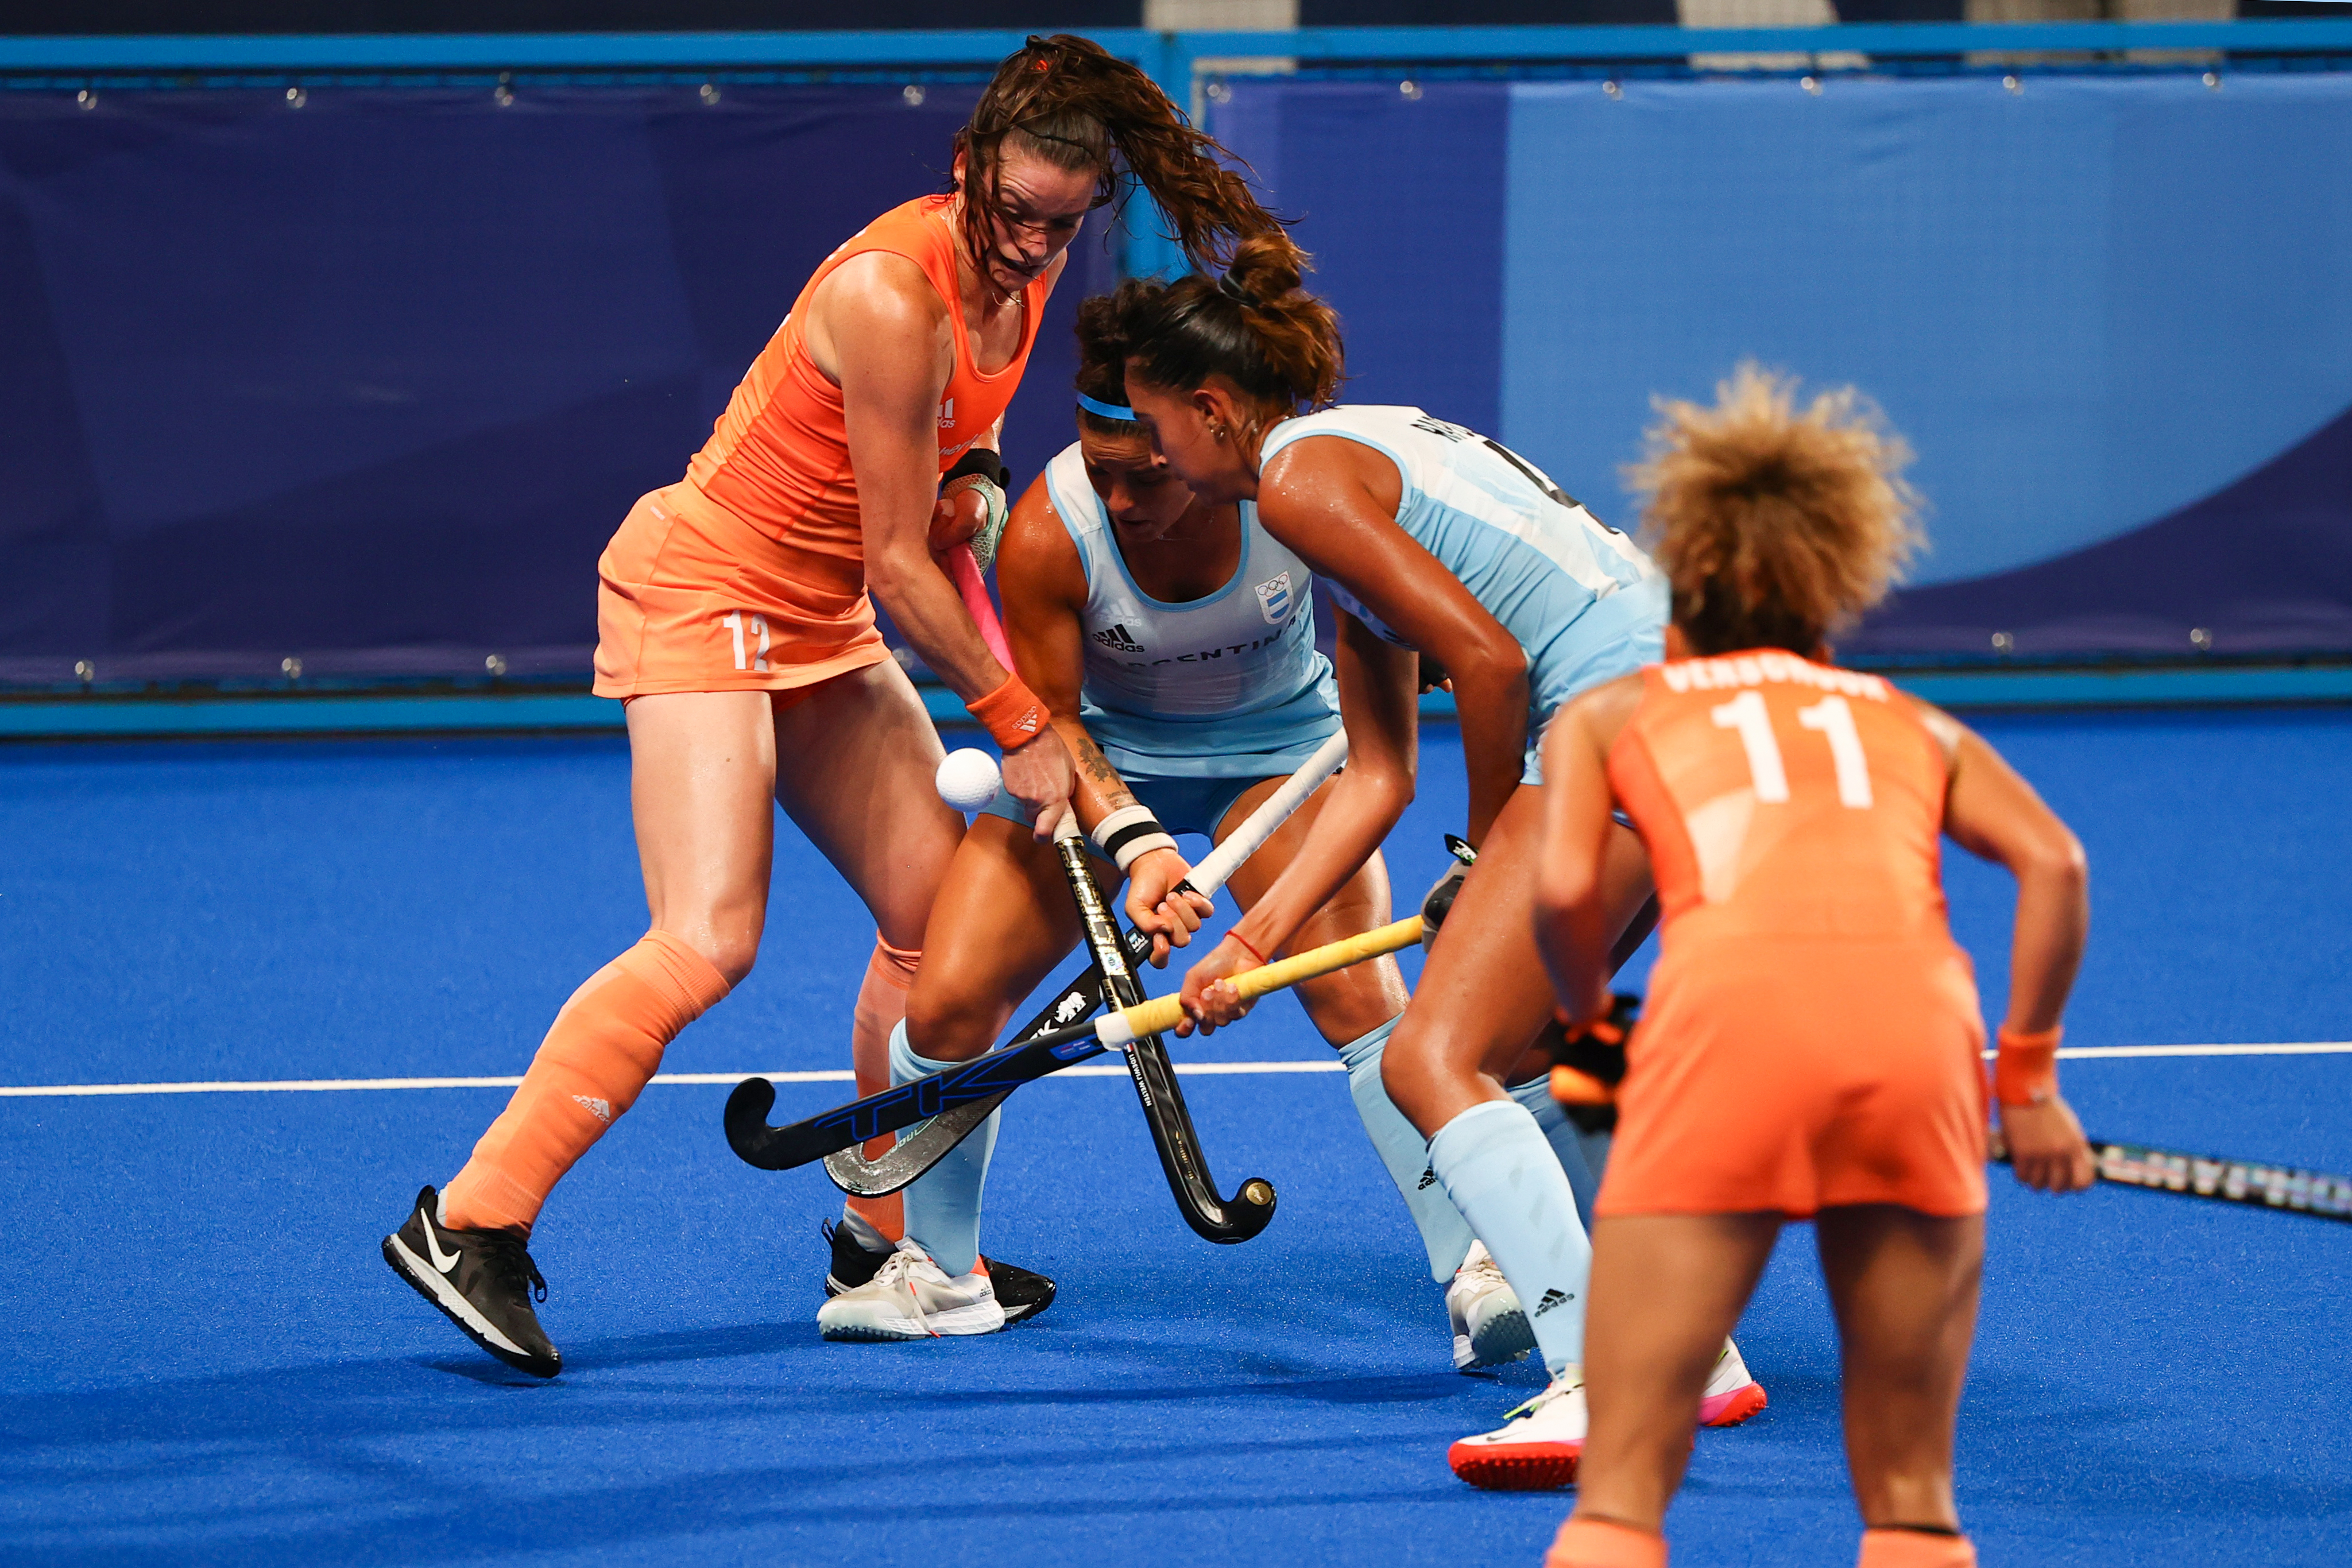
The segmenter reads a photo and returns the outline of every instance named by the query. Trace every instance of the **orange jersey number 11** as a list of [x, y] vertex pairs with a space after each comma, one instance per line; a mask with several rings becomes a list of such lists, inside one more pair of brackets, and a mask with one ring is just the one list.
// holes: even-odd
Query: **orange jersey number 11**
[[[1747, 755], [1756, 800], [1760, 803], [1785, 803], [1790, 799], [1787, 773], [1769, 708], [1761, 693], [1751, 689], [1710, 710], [1715, 727], [1737, 730]], [[1868, 809], [1874, 803], [1867, 760], [1850, 706], [1843, 695], [1829, 695], [1815, 705], [1796, 711], [1801, 727], [1823, 734], [1831, 749], [1841, 805], [1853, 809]]]

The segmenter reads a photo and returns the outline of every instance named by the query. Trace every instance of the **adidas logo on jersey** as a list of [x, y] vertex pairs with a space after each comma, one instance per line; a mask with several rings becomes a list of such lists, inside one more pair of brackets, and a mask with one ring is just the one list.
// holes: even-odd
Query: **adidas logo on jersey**
[[1538, 1317], [1556, 1307], [1572, 1301], [1573, 1297], [1557, 1289], [1547, 1290], [1532, 1314]]
[[1142, 645], [1134, 641], [1122, 622], [1092, 633], [1094, 641], [1118, 652], [1140, 653], [1146, 651]]
[[1433, 1169], [1426, 1167], [1417, 1184], [1416, 1190], [1425, 1190], [1437, 1182]]
[[954, 408], [954, 399], [950, 397], [942, 401], [938, 416], [938, 426], [942, 430], [953, 428], [956, 423]]

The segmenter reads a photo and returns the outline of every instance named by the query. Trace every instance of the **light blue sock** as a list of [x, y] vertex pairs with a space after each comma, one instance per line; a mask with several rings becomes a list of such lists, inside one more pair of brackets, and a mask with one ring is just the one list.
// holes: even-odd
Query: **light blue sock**
[[1544, 1075], [1506, 1091], [1532, 1114], [1556, 1154], [1573, 1192], [1580, 1219], [1589, 1234], [1592, 1221], [1592, 1207], [1609, 1149], [1611, 1134], [1584, 1134], [1579, 1131], [1549, 1092], [1549, 1075]]
[[1429, 1142], [1430, 1165], [1452, 1200], [1491, 1253], [1521, 1302], [1552, 1375], [1580, 1363], [1591, 1253], [1569, 1181], [1550, 1144], [1528, 1110], [1514, 1100], [1480, 1103], [1450, 1120]]
[[1429, 1167], [1426, 1141], [1392, 1103], [1381, 1081], [1381, 1064], [1385, 1045], [1397, 1022], [1391, 1019], [1343, 1048], [1341, 1057], [1349, 1075], [1351, 1095], [1370, 1140], [1394, 1181], [1424, 1242], [1433, 1281], [1449, 1281], [1464, 1260], [1474, 1239], [1470, 1229]]
[[[976, 1264], [985, 1176], [999, 1127], [1001, 1111], [992, 1113], [929, 1172], [903, 1190], [906, 1231], [950, 1278], [971, 1272]], [[924, 1058], [912, 1050], [903, 1019], [894, 1029], [888, 1043], [892, 1084], [898, 1085], [960, 1064]]]

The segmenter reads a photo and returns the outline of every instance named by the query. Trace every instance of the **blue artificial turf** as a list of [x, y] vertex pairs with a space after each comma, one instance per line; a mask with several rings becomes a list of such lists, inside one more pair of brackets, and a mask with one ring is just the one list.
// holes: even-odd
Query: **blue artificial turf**
[[[1, 1100], [0, 1563], [1535, 1563], [1568, 1498], [1474, 1493], [1450, 1478], [1442, 1451], [1538, 1385], [1528, 1366], [1480, 1380], [1451, 1373], [1439, 1294], [1335, 1075], [1190, 1078], [1187, 1093], [1224, 1188], [1263, 1174], [1282, 1192], [1273, 1227], [1242, 1248], [1210, 1248], [1177, 1220], [1123, 1081], [1065, 1078], [1024, 1090], [1008, 1113], [990, 1190], [989, 1249], [1062, 1281], [1050, 1313], [998, 1337], [910, 1345], [827, 1345], [815, 1336], [820, 1219], [838, 1200], [818, 1174], [751, 1171], [719, 1135], [722, 1088], [656, 1087], [564, 1184], [534, 1241], [567, 1374], [541, 1386], [488, 1363], [384, 1270], [375, 1249], [419, 1185], [447, 1178], [503, 1090]], [[569, 988], [643, 928], [621, 745], [581, 740], [47, 747], [0, 751], [0, 1083], [513, 1073]], [[1984, 1320], [1961, 1429], [1962, 1507], [1988, 1563], [2338, 1563], [2352, 1556], [2341, 1291], [2352, 1270], [2352, 1228], [2110, 1189], [2051, 1202], [1996, 1179]], [[2098, 912], [2071, 1044], [2325, 1040], [2352, 1035], [2352, 927], [2336, 896], [2352, 874], [2338, 805], [2352, 788], [2352, 721], [2314, 711], [2021, 718], [1984, 726], [2087, 840]], [[1670, 1529], [1678, 1565], [1844, 1563], [1857, 1534], [1839, 1457], [1834, 1343], [1803, 1229], [1788, 1236], [1740, 1332], [1772, 1406], [1745, 1428], [1703, 1435]], [[2095, 1131], [2352, 1170], [2352, 1057], [2077, 1061], [2067, 1090]], [[670, 1053], [677, 1071], [839, 1067], [870, 928], [840, 883], [787, 830], [763, 967]], [[1400, 888], [1425, 886], [1462, 804], [1458, 743], [1429, 732], [1422, 798], [1390, 847]], [[2004, 971], [2006, 881], [1952, 852], [1954, 921], [1995, 998]], [[1328, 1056], [1286, 1001], [1179, 1059]], [[783, 1087], [779, 1120], [843, 1096], [822, 1083]]]

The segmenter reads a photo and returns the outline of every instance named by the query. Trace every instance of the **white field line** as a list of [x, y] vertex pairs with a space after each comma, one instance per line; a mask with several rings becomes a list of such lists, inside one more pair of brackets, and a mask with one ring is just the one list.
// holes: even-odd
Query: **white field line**
[[[196, 1093], [416, 1090], [516, 1087], [522, 1082], [520, 1076], [257, 1081], [203, 1081], [174, 1082], [0, 1086], [0, 1098], [114, 1096]], [[2352, 1054], [2352, 1041], [2102, 1047], [2061, 1049], [2061, 1059], [2088, 1060]], [[1297, 1061], [1178, 1062], [1180, 1076], [1326, 1074], [1345, 1071], [1343, 1063], [1335, 1058]], [[776, 1084], [854, 1082], [854, 1074], [845, 1069], [760, 1073]], [[651, 1082], [656, 1085], [731, 1086], [751, 1072], [656, 1074]], [[1051, 1077], [1128, 1077], [1124, 1065], [1072, 1066]]]
[[[201, 1081], [174, 1082], [0, 1086], [0, 1098], [115, 1096], [199, 1093], [422, 1090], [462, 1088], [514, 1088], [523, 1081], [518, 1076], [263, 1081]], [[1340, 1061], [1177, 1063], [1177, 1071], [1182, 1075], [1281, 1074], [1345, 1071]], [[724, 1073], [657, 1073], [651, 1082], [656, 1085], [730, 1086], [753, 1074], [743, 1071]], [[764, 1072], [760, 1074], [774, 1083], [854, 1082], [854, 1072], [844, 1070]], [[1122, 1065], [1079, 1066], [1062, 1070], [1056, 1077], [1105, 1076], [1128, 1077], [1128, 1070]]]

